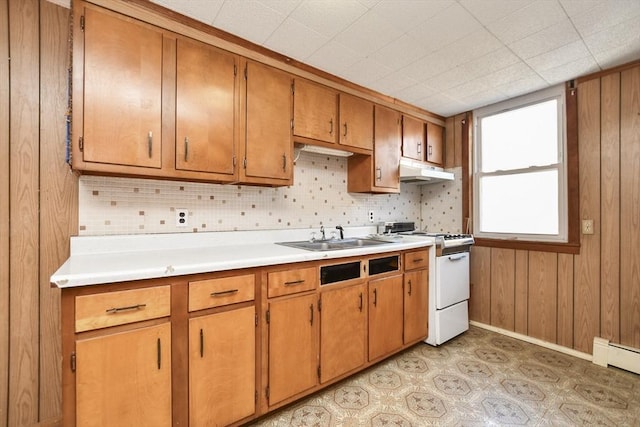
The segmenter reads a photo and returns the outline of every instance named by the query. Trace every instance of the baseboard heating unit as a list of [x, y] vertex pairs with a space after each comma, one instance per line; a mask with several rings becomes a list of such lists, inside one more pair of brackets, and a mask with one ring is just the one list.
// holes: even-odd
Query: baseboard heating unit
[[610, 342], [604, 338], [595, 337], [593, 345], [593, 363], [606, 367], [611, 365], [640, 375], [640, 349], [638, 349]]

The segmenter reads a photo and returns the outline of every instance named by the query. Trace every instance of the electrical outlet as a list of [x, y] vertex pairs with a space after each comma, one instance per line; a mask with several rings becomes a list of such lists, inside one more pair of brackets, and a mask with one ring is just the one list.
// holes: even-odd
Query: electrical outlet
[[181, 209], [177, 208], [175, 209], [176, 217], [176, 227], [187, 227], [188, 225], [188, 210], [186, 209]]
[[593, 220], [582, 220], [582, 234], [594, 234], [594, 224]]
[[371, 209], [368, 214], [369, 222], [373, 223], [375, 218], [374, 213], [373, 209], [372, 211]]

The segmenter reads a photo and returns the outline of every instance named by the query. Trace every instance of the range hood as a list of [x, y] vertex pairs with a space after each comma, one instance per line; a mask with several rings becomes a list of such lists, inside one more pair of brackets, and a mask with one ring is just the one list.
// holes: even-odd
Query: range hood
[[454, 173], [444, 171], [444, 169], [432, 166], [422, 162], [402, 157], [400, 161], [400, 181], [407, 183], [414, 183], [423, 185], [446, 181], [454, 181]]
[[347, 151], [319, 146], [314, 145], [304, 144], [295, 143], [295, 147], [301, 151], [318, 154], [328, 155], [340, 157], [348, 157], [354, 154]]

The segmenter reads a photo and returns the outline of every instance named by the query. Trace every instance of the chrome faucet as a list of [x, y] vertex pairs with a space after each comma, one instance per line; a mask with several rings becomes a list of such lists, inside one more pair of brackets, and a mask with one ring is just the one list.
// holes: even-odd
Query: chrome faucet
[[321, 225], [320, 230], [322, 236], [322, 240], [326, 240], [324, 227], [325, 226]]
[[339, 226], [336, 226], [336, 229], [340, 231], [340, 239], [343, 240], [344, 238], [344, 230], [342, 226], [341, 225], [337, 225]]

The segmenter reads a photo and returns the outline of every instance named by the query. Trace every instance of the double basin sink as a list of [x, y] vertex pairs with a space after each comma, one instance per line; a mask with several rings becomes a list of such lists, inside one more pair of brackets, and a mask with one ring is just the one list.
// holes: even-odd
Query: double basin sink
[[279, 242], [276, 244], [312, 251], [326, 251], [348, 249], [388, 244], [393, 242], [382, 240], [378, 240], [371, 238], [348, 238], [346, 239], [316, 240], [310, 241]]

